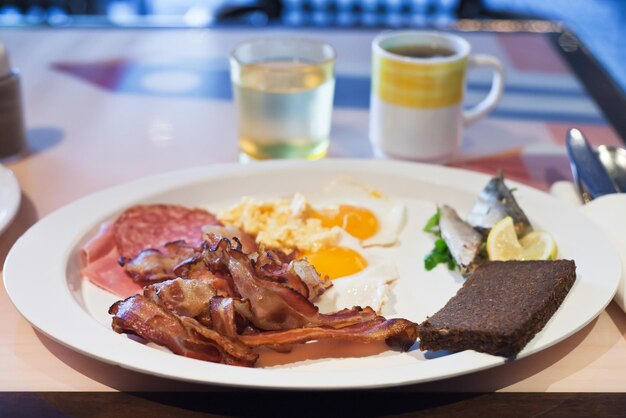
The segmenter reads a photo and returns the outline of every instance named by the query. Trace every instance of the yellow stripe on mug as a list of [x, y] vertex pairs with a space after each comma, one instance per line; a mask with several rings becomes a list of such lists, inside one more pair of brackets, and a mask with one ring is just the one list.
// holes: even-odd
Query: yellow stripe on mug
[[426, 109], [446, 107], [459, 104], [463, 98], [464, 79], [467, 66], [467, 58], [449, 62], [432, 64], [399, 61], [382, 56], [375, 56], [373, 66], [373, 89], [380, 99], [387, 103], [400, 106]]
[[[463, 128], [491, 111], [498, 104], [504, 89], [504, 71], [498, 58], [483, 54], [470, 54], [472, 48], [466, 40], [452, 33], [433, 31], [393, 31], [380, 33], [372, 42], [372, 85], [370, 101], [369, 134], [375, 156], [438, 163], [450, 161], [461, 143]], [[467, 109], [463, 107], [467, 68], [480, 66], [490, 68], [493, 72], [492, 85], [486, 97], [477, 104]]]

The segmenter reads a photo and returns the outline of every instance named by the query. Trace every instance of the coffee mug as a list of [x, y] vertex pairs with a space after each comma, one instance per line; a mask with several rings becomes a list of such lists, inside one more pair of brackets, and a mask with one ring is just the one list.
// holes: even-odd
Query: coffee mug
[[[463, 127], [473, 122], [490, 112], [502, 98], [505, 74], [500, 61], [493, 56], [481, 54], [470, 55], [470, 44], [464, 39], [450, 33], [422, 31], [402, 31], [382, 34], [375, 38], [372, 45], [372, 85], [370, 107], [370, 139], [377, 154], [387, 157], [428, 162], [445, 162], [451, 158], [461, 143]], [[482, 101], [470, 109], [463, 110], [463, 100], [467, 68], [485, 66], [494, 70], [490, 91]]]

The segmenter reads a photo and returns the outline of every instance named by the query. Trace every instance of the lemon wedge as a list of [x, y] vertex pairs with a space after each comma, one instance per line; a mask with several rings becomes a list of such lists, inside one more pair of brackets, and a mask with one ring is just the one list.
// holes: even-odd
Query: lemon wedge
[[493, 261], [498, 260], [502, 261], [509, 260], [522, 259], [523, 248], [518, 239], [515, 230], [512, 218], [510, 217], [505, 217], [505, 218], [496, 223], [489, 232], [486, 243], [486, 247], [488, 258]]
[[511, 260], [548, 260], [556, 258], [557, 252], [557, 246], [552, 236], [547, 231], [532, 231], [519, 240], [516, 234], [512, 218], [506, 217], [494, 225], [488, 235], [486, 245], [487, 255], [490, 260], [498, 260], [502, 261]]
[[532, 231], [520, 239], [520, 243], [523, 248], [523, 252], [522, 256], [524, 260], [552, 260], [556, 258], [557, 254], [557, 246], [555, 241], [551, 235], [545, 231]]

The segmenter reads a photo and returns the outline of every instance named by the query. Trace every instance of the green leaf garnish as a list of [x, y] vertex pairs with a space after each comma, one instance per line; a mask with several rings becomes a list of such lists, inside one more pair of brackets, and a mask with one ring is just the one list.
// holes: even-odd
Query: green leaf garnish
[[450, 270], [454, 270], [457, 268], [457, 264], [452, 256], [446, 243], [441, 236], [439, 225], [440, 216], [441, 214], [439, 208], [437, 208], [437, 212], [429, 218], [422, 231], [435, 235], [437, 238], [435, 241], [433, 249], [424, 257], [424, 266], [427, 271], [434, 269], [438, 264], [446, 264]]
[[440, 237], [439, 224], [439, 223], [441, 212], [439, 208], [437, 208], [437, 210], [435, 214], [431, 216], [423, 228], [423, 231], [426, 232], [434, 234]]

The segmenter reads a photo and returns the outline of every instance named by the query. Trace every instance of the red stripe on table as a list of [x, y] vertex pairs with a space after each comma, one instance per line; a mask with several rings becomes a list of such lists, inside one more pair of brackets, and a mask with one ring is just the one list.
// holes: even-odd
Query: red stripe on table
[[522, 182], [527, 184], [530, 179], [521, 155], [522, 149], [516, 149], [498, 154], [471, 158], [462, 160], [453, 161], [447, 165], [484, 173], [491, 175], [495, 175], [499, 170], [503, 171], [505, 178]]
[[519, 148], [498, 154], [455, 161], [447, 164], [454, 167], [461, 168], [493, 175], [502, 170], [506, 179], [519, 182], [544, 191], [548, 191], [552, 183], [561, 180], [571, 180], [571, 173], [569, 163], [565, 154], [546, 154], [524, 153], [523, 149]]
[[116, 91], [119, 86], [122, 85], [127, 75], [128, 70], [132, 65], [131, 63], [120, 59], [111, 59], [113, 60], [91, 63], [59, 63], [53, 64], [53, 68], [60, 71], [93, 83], [107, 90]]
[[498, 34], [497, 38], [504, 51], [506, 52], [509, 61], [514, 69], [524, 71], [532, 71], [563, 74], [569, 72], [568, 68], [556, 51], [548, 42], [544, 35], [538, 34]]
[[618, 135], [610, 125], [580, 124], [553, 122], [547, 122], [546, 126], [551, 135], [556, 143], [564, 145], [567, 131], [572, 128], [578, 128], [587, 138], [591, 144], [596, 146], [600, 145], [619, 146], [624, 146], [624, 144]]

